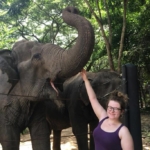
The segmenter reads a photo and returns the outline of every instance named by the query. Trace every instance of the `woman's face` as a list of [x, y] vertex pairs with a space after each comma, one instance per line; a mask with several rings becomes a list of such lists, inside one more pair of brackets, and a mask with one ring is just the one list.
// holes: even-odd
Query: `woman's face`
[[123, 110], [122, 112], [121, 107], [119, 103], [115, 101], [111, 100], [110, 100], [107, 107], [107, 113], [109, 118], [114, 119], [119, 119], [121, 114], [123, 113]]

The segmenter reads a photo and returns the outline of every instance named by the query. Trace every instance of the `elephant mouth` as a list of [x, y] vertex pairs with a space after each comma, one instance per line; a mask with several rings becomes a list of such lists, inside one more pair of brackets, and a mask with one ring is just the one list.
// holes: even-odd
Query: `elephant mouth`
[[63, 89], [63, 81], [60, 79], [58, 78], [54, 80], [56, 81], [53, 81], [49, 78], [47, 78], [46, 81], [47, 84], [48, 82], [50, 86], [56, 91], [57, 95], [59, 95], [59, 91], [61, 91], [62, 93]]

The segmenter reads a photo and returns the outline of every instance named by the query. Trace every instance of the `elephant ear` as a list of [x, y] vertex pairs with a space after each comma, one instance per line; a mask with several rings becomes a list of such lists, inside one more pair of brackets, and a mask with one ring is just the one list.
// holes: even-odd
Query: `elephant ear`
[[[13, 68], [13, 60], [11, 58], [11, 56], [10, 56], [5, 53], [5, 55], [3, 52], [3, 54], [0, 52], [0, 82], [1, 80], [0, 89], [0, 93], [3, 94], [7, 94], [11, 91], [18, 81], [19, 77], [18, 73], [16, 69], [17, 68]], [[1, 53], [2, 55], [1, 57]]]
[[10, 56], [11, 54], [11, 50], [5, 49], [1, 50], [0, 51], [0, 56], [2, 57], [6, 56]]
[[12, 51], [7, 49], [2, 49], [4, 50], [0, 50], [0, 55], [3, 59], [7, 60], [6, 61], [11, 67], [16, 69], [14, 64], [14, 60], [12, 56]]
[[[90, 103], [89, 99], [85, 86], [83, 79], [81, 83], [79, 86], [79, 92], [80, 98], [86, 106]], [[87, 79], [90, 81], [91, 85], [93, 80], [90, 78]]]

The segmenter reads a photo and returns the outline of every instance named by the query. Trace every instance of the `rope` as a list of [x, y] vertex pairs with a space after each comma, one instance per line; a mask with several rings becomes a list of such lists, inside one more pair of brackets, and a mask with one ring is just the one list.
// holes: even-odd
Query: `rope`
[[[11, 94], [0, 93], [0, 95], [13, 96], [19, 97], [17, 96], [22, 97], [33, 98], [37, 98], [37, 99], [40, 97], [31, 96], [25, 95]], [[99, 98], [97, 99], [103, 99], [110, 94], [116, 90], [120, 88], [119, 87], [123, 86], [121, 85], [119, 85], [119, 86], [110, 92]], [[42, 97], [44, 98], [39, 98], [41, 99], [50, 100], [50, 98], [46, 98]], [[62, 98], [61, 100], [70, 100], [68, 99]], [[59, 100], [61, 99], [57, 99], [55, 100]], [[79, 100], [79, 99], [78, 98], [78, 100]]]

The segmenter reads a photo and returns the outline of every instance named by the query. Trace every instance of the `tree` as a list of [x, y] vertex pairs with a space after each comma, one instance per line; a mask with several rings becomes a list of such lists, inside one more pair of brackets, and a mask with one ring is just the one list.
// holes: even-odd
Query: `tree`
[[[30, 0], [25, 1], [23, 0], [4, 0], [0, 3], [1, 19], [1, 24], [3, 23], [0, 29], [2, 34], [1, 37], [2, 41], [0, 44], [2, 49], [3, 48], [11, 47], [13, 42], [18, 39], [22, 38], [30, 40], [35, 40], [44, 43], [48, 42], [56, 44], [61, 46], [66, 49], [73, 44], [77, 37], [76, 30], [67, 26], [63, 22], [61, 18], [61, 13], [62, 9], [69, 5], [79, 8], [81, 15], [85, 17], [90, 21], [94, 28], [96, 40], [94, 50], [92, 55], [89, 61], [86, 66], [87, 70], [96, 71], [105, 68], [121, 72], [121, 65], [128, 62], [132, 62], [138, 64], [145, 62], [144, 55], [146, 55], [147, 63], [149, 59], [148, 54], [148, 43], [149, 43], [147, 39], [149, 34], [149, 23], [148, 19], [149, 15], [149, 4], [148, 0], [136, 0], [130, 1], [124, 0], [110, 1], [102, 0], [104, 1], [92, 0], [56, 0], [52, 1], [46, 0], [40, 0], [36, 1]], [[5, 31], [2, 27], [5, 26]], [[145, 21], [144, 18], [148, 18]], [[6, 32], [2, 32], [3, 30]], [[136, 58], [133, 56], [137, 56]]]
[[[95, 18], [101, 30], [103, 38], [104, 38], [106, 48], [108, 57], [109, 65], [110, 69], [113, 71], [115, 70], [112, 53], [112, 41], [113, 35], [112, 27], [114, 22], [112, 22], [112, 16], [117, 14], [116, 13], [120, 12], [120, 7], [116, 12], [115, 10], [113, 15], [112, 12], [113, 13], [112, 9], [113, 7], [118, 5], [118, 2], [120, 6], [122, 6], [121, 1], [119, 3], [118, 1], [116, 2], [113, 1], [109, 2], [105, 0], [102, 2], [97, 0], [92, 3], [91, 1], [91, 3], [87, 0], [85, 0], [85, 1], [89, 8], [91, 12]], [[123, 22], [121, 35], [120, 42], [118, 60], [118, 71], [120, 74], [121, 70], [121, 59], [123, 51], [124, 41], [125, 32], [126, 26], [126, 12], [128, 0], [124, 0], [123, 3]], [[105, 15], [102, 15], [102, 12], [105, 11]], [[107, 24], [106, 24], [105, 20], [106, 21], [107, 19]]]
[[[60, 45], [63, 47], [67, 45], [71, 47], [71, 43], [75, 40], [77, 33], [76, 35], [76, 30], [70, 28], [65, 24], [63, 22], [61, 18], [61, 16], [62, 8], [66, 7], [66, 3], [59, 3], [56, 1], [50, 2], [52, 1], [42, 0], [36, 1], [12, 0], [14, 1], [9, 0], [6, 2], [2, 3], [1, 7], [1, 11], [5, 12], [1, 17], [1, 19], [6, 26], [8, 25], [16, 32], [11, 32], [10, 31], [9, 36], [13, 37], [15, 40], [20, 39], [36, 40], [37, 41], [43, 43], [49, 42], [55, 44]], [[73, 34], [68, 34], [68, 33], [72, 33]], [[4, 48], [4, 46], [1, 47]], [[62, 5], [57, 5], [60, 4]], [[9, 38], [11, 37], [6, 37]]]

